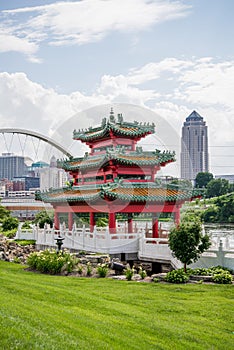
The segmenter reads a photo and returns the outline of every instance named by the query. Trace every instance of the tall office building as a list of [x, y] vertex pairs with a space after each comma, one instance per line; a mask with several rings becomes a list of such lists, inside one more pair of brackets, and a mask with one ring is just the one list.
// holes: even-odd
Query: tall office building
[[25, 168], [24, 157], [21, 156], [17, 156], [11, 153], [3, 153], [0, 157], [0, 179], [6, 179], [11, 180], [15, 177], [19, 176], [23, 176], [25, 173]]
[[57, 164], [56, 157], [52, 156], [49, 167], [47, 167], [40, 169], [40, 190], [42, 191], [47, 190], [50, 188], [57, 188], [64, 187], [67, 180], [67, 174], [63, 169], [59, 169], [57, 168]]
[[208, 142], [207, 127], [205, 122], [201, 116], [194, 110], [186, 119], [184, 123], [182, 128], [181, 147], [181, 178], [190, 180], [194, 180], [198, 172], [208, 172]]

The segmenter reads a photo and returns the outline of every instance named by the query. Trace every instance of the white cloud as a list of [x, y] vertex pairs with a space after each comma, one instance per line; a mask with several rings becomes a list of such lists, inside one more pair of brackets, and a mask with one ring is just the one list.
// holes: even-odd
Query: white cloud
[[[146, 0], [108, 0], [104, 1], [96, 0], [84, 0], [82, 1], [76, 1], [58, 2], [48, 5], [22, 8], [2, 11], [3, 21], [5, 25], [5, 29], [10, 30], [15, 39], [26, 41], [31, 48], [32, 41], [34, 41], [36, 46], [41, 41], [47, 40], [52, 45], [63, 45], [67, 44], [72, 45], [79, 44], [79, 45], [100, 40], [112, 31], [125, 32], [137, 32], [149, 29], [154, 24], [186, 16], [191, 6], [183, 4], [181, 0], [176, 1], [166, 0], [156, 0], [152, 1]], [[8, 50], [17, 50], [17, 45], [13, 46], [9, 46]]]
[[[182, 125], [186, 117], [195, 109], [203, 116], [208, 126], [211, 157], [213, 164], [224, 164], [225, 158], [227, 164], [233, 167], [233, 148], [229, 147], [233, 144], [234, 114], [234, 102], [232, 94], [234, 86], [234, 66], [232, 61], [219, 61], [209, 58], [205, 58], [186, 60], [179, 60], [171, 58], [157, 62], [153, 62], [142, 67], [131, 69], [127, 75], [120, 75], [114, 76], [104, 75], [95, 91], [92, 95], [85, 95], [77, 90], [69, 95], [57, 93], [54, 89], [48, 89], [34, 82], [30, 81], [24, 73], [18, 73], [12, 74], [0, 73], [0, 127], [20, 127], [37, 131], [49, 136], [55, 136], [54, 131], [60, 128], [63, 132], [63, 125], [68, 122], [70, 118], [79, 112], [95, 106], [117, 103], [133, 104], [151, 109], [161, 116], [166, 125], [170, 125], [177, 135], [177, 140], [180, 135]], [[90, 115], [86, 118], [78, 117], [73, 120], [80, 128], [96, 124], [104, 115]], [[151, 82], [151, 89], [144, 87], [144, 83], [148, 83], [153, 77], [157, 80], [157, 90]], [[216, 157], [216, 152], [221, 149], [228, 155], [226, 158]], [[173, 80], [165, 85], [164, 76], [168, 72]], [[71, 131], [66, 134], [67, 140], [71, 141]], [[218, 146], [229, 146], [226, 148], [215, 148]], [[226, 169], [230, 173], [234, 168]], [[222, 167], [213, 170], [223, 170]], [[164, 84], [161, 90], [160, 84]]]

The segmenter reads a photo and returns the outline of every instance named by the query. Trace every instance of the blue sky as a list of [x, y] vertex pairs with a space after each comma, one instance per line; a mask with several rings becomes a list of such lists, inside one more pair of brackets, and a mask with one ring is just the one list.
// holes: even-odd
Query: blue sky
[[[210, 171], [216, 174], [234, 174], [233, 137], [234, 115], [234, 51], [233, 42], [234, 26], [233, 22], [234, 4], [233, 0], [196, 0], [192, 1], [172, 0], [122, 0], [44, 1], [9, 1], [0, 1], [0, 127], [21, 127], [46, 134], [71, 147], [72, 128], [88, 127], [97, 123], [112, 104], [116, 110], [124, 109], [128, 118], [155, 121], [158, 139], [151, 139], [152, 143], [158, 143], [167, 148], [176, 150], [179, 160], [179, 141], [182, 124], [190, 112], [195, 109], [204, 117], [209, 129]], [[135, 113], [131, 118], [130, 108], [131, 104], [144, 108], [146, 112]], [[167, 141], [166, 126], [174, 132], [175, 136], [171, 146]], [[82, 153], [84, 149], [79, 147], [73, 153]], [[95, 108], [85, 115], [82, 111], [90, 108]], [[177, 175], [177, 169], [170, 169]]]

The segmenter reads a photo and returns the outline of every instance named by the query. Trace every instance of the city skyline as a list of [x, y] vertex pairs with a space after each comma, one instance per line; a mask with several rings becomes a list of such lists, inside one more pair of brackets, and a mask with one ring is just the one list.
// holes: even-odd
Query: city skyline
[[[76, 128], [87, 128], [92, 125], [98, 124], [103, 116], [101, 112], [113, 106], [117, 113], [121, 104], [139, 106], [155, 113], [155, 117], [143, 116], [143, 121], [154, 121], [156, 125], [156, 136], [162, 122], [174, 131], [176, 140], [175, 145], [163, 140], [162, 145], [171, 150], [176, 149], [178, 161], [180, 154], [177, 142], [181, 136], [183, 121], [194, 109], [205, 118], [209, 131], [209, 139], [210, 171], [215, 174], [234, 174], [233, 148], [234, 106], [232, 95], [234, 83], [234, 53], [230, 44], [233, 36], [234, 28], [232, 17], [234, 5], [231, 0], [221, 2], [217, 0], [165, 1], [130, 0], [120, 1], [109, 0], [104, 2], [96, 0], [70, 1], [63, 2], [50, 0], [20, 1], [10, 0], [0, 5], [0, 127], [20, 127], [38, 132], [53, 138], [59, 142], [71, 142], [72, 134], [70, 119], [77, 115], [75, 120]], [[83, 117], [81, 111], [101, 105], [96, 114], [87, 113], [88, 118]], [[77, 150], [79, 156], [83, 155], [84, 149]], [[142, 112], [136, 117], [142, 122]], [[173, 175], [178, 175], [177, 170], [171, 169]], [[61, 139], [63, 128], [65, 141]], [[7, 150], [1, 145], [2, 153]], [[133, 114], [131, 120], [136, 119]]]

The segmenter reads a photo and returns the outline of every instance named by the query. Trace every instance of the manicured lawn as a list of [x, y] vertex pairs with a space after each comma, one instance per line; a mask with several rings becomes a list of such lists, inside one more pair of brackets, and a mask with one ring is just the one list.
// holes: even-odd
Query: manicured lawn
[[224, 350], [233, 349], [234, 341], [234, 285], [179, 285], [117, 281], [110, 279], [80, 278], [43, 275], [25, 271], [23, 266], [11, 263], [0, 262], [0, 349], [31, 349], [64, 349], [122, 349], [171, 349], [176, 350], [205, 349], [217, 349]]

